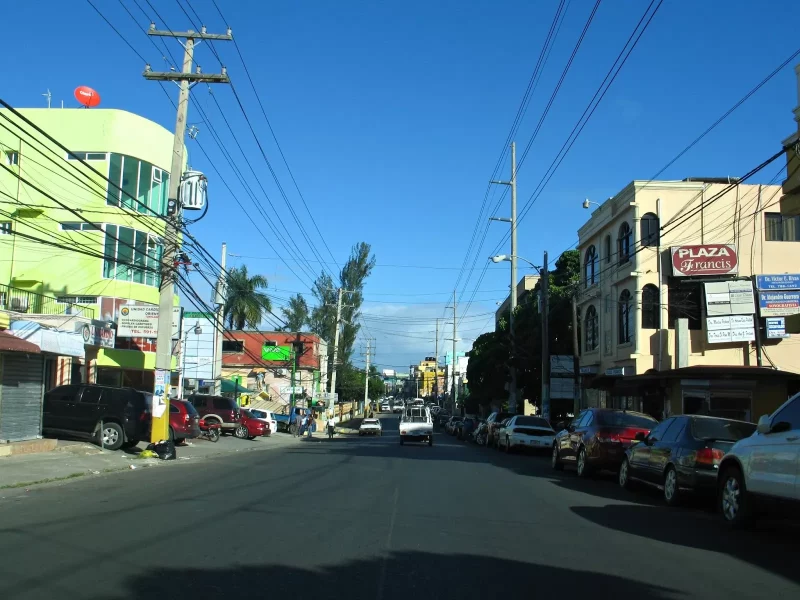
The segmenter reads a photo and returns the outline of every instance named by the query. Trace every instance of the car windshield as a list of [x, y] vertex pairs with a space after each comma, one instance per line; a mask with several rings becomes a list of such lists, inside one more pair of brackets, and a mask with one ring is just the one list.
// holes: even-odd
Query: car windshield
[[603, 426], [612, 427], [632, 427], [650, 429], [655, 426], [658, 422], [653, 418], [641, 413], [622, 411], [598, 411], [596, 414], [598, 423]]
[[363, 424], [370, 425], [374, 425], [379, 423], [380, 422], [376, 419], [366, 419], [361, 423]]
[[551, 428], [548, 422], [544, 418], [538, 417], [517, 417], [515, 424], [517, 426], [534, 427], [538, 427], [550, 429]]
[[267, 418], [267, 413], [263, 411], [256, 409], [250, 409], [249, 411], [253, 417], [260, 418], [258, 419], [263, 419]]
[[715, 418], [694, 418], [692, 421], [692, 433], [695, 438], [706, 440], [714, 440], [737, 441], [744, 438], [749, 437], [756, 431], [756, 424], [739, 421]]

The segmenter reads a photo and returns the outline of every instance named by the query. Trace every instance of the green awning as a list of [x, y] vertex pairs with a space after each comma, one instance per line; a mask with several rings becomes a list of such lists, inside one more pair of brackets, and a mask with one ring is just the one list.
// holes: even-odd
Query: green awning
[[245, 385], [239, 383], [237, 387], [236, 382], [226, 379], [221, 379], [221, 391], [224, 393], [236, 393], [238, 390], [238, 393], [244, 393], [248, 391]]

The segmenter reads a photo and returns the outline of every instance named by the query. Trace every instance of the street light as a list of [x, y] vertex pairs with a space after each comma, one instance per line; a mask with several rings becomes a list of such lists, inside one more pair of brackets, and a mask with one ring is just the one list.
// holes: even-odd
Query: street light
[[590, 204], [594, 204], [598, 206], [598, 207], [601, 206], [598, 202], [592, 201], [591, 202], [588, 198], [583, 201], [582, 205], [584, 209], [589, 209], [590, 205]]
[[[511, 261], [512, 257], [508, 255], [498, 255], [490, 258], [490, 260], [495, 263], [498, 263], [506, 261]], [[514, 258], [521, 260], [529, 265], [534, 269], [540, 274], [542, 269], [530, 261], [522, 257], [516, 256]]]
[[186, 331], [181, 347], [181, 368], [179, 373], [178, 394], [179, 399], [183, 398], [185, 374], [186, 352], [186, 346], [188, 343], [188, 339], [189, 333], [193, 331], [196, 336], [202, 335], [202, 329], [198, 321], [194, 327]]

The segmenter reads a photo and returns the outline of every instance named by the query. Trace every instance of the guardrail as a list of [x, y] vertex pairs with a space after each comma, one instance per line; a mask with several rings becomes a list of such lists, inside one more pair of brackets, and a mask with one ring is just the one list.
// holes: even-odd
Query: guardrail
[[60, 315], [77, 315], [93, 319], [95, 315], [95, 307], [63, 302], [59, 302], [57, 298], [0, 284], [0, 310], [29, 314]]

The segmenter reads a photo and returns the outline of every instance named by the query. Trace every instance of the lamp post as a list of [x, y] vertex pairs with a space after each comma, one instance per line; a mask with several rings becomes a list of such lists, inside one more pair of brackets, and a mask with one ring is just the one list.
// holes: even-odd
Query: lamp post
[[[549, 303], [549, 287], [548, 254], [545, 250], [544, 255], [543, 267], [539, 267], [525, 258], [517, 256], [501, 255], [490, 257], [491, 261], [495, 263], [506, 261], [521, 260], [529, 265], [540, 274], [542, 334], [542, 377], [541, 394], [542, 416], [549, 421], [550, 415], [550, 369], [548, 321]], [[513, 320], [510, 320], [510, 332], [513, 351], [514, 343]], [[512, 295], [517, 291], [513, 288]]]
[[178, 394], [179, 399], [183, 398], [185, 374], [186, 354], [186, 346], [188, 343], [188, 339], [189, 333], [193, 331], [197, 337], [202, 334], [202, 329], [200, 326], [198, 321], [194, 327], [187, 330], [182, 341], [181, 350], [181, 368], [179, 373]]

